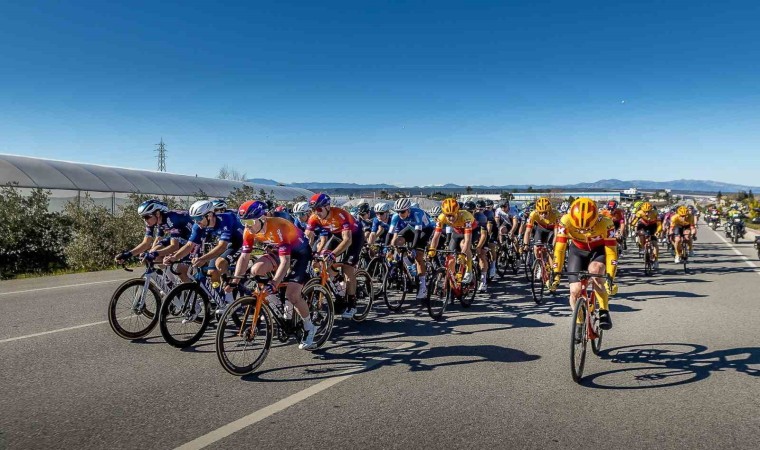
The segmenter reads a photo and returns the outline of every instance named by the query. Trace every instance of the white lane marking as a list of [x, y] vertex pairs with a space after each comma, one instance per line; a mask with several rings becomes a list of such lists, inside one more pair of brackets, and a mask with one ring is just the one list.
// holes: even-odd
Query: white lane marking
[[88, 327], [99, 325], [106, 323], [108, 323], [107, 319], [106, 321], [102, 321], [80, 325], [59, 329], [53, 330], [37, 333], [27, 335], [4, 339], [0, 340], [0, 344], [35, 337], [56, 333], [78, 329]]
[[[254, 412], [208, 433], [180, 446], [176, 450], [194, 450], [201, 449], [261, 421], [343, 381], [357, 374], [365, 371], [389, 359], [385, 357], [380, 359], [374, 359], [356, 368], [347, 370], [336, 376], [320, 382], [268, 406]], [[392, 350], [389, 354], [415, 346], [412, 342], [407, 342]]]
[[0, 292], [0, 296], [5, 295], [17, 294], [24, 293], [56, 289], [63, 288], [75, 287], [100, 284], [109, 283], [119, 281], [125, 281], [128, 279], [119, 279], [100, 281], [83, 283], [67, 285], [38, 288], [17, 291], [7, 292]]
[[[750, 258], [746, 256], [739, 250], [729, 241], [727, 240], [716, 231], [711, 229], [716, 236], [729, 246], [730, 249], [734, 251], [734, 253], [742, 258], [746, 264], [752, 268], [756, 269], [760, 269], [760, 267], [755, 264]], [[760, 271], [756, 270], [753, 272], [760, 275]]]

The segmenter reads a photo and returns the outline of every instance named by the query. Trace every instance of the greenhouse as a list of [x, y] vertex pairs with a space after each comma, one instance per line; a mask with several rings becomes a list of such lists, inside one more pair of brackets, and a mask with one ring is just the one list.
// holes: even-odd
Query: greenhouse
[[61, 210], [67, 202], [78, 201], [87, 194], [98, 204], [114, 211], [133, 193], [173, 197], [188, 206], [201, 192], [212, 198], [226, 198], [233, 189], [248, 185], [256, 191], [263, 190], [281, 201], [291, 201], [300, 197], [310, 197], [313, 193], [305, 189], [283, 186], [277, 186], [142, 170], [122, 168], [11, 155], [0, 154], [0, 185], [14, 184], [23, 190], [41, 188], [52, 191], [50, 210]]

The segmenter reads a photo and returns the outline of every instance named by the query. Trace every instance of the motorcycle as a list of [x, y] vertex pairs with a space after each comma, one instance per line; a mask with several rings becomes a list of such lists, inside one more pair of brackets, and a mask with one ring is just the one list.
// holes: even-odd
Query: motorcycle
[[745, 226], [744, 222], [742, 218], [737, 217], [730, 220], [732, 224], [731, 230], [732, 228], [731, 238], [734, 243], [738, 243], [740, 238], [744, 238], [745, 232]]
[[706, 217], [708, 224], [709, 225], [711, 229], [716, 230], [720, 224], [719, 216], [714, 214]]

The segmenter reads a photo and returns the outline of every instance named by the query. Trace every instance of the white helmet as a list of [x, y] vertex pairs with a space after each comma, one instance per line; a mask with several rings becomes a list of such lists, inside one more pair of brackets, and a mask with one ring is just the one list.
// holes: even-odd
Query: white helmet
[[151, 199], [144, 202], [139, 205], [137, 211], [139, 216], [144, 216], [155, 213], [156, 211], [167, 212], [169, 207], [164, 203], [156, 199]]
[[298, 215], [303, 214], [309, 213], [311, 209], [308, 202], [303, 202], [303, 201], [295, 204], [293, 208], [293, 213]]
[[214, 212], [214, 205], [212, 201], [206, 200], [199, 200], [192, 204], [189, 210], [189, 216], [204, 216], [210, 212]]
[[435, 207], [431, 208], [429, 212], [432, 217], [435, 218], [436, 218], [442, 214], [442, 208], [439, 206], [433, 206]]
[[379, 214], [380, 213], [384, 213], [390, 211], [390, 205], [386, 203], [381, 202], [374, 205], [374, 211]]
[[393, 206], [394, 211], [401, 211], [406, 210], [411, 208], [412, 204], [409, 198], [402, 198], [395, 201], [394, 208]]

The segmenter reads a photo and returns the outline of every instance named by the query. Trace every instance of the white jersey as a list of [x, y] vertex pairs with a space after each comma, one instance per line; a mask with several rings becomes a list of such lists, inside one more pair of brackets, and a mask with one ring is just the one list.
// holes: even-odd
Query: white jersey
[[501, 207], [497, 208], [495, 212], [495, 217], [497, 217], [502, 221], [511, 222], [513, 218], [518, 217], [519, 214], [515, 206], [510, 206], [508, 210], [504, 211]]

